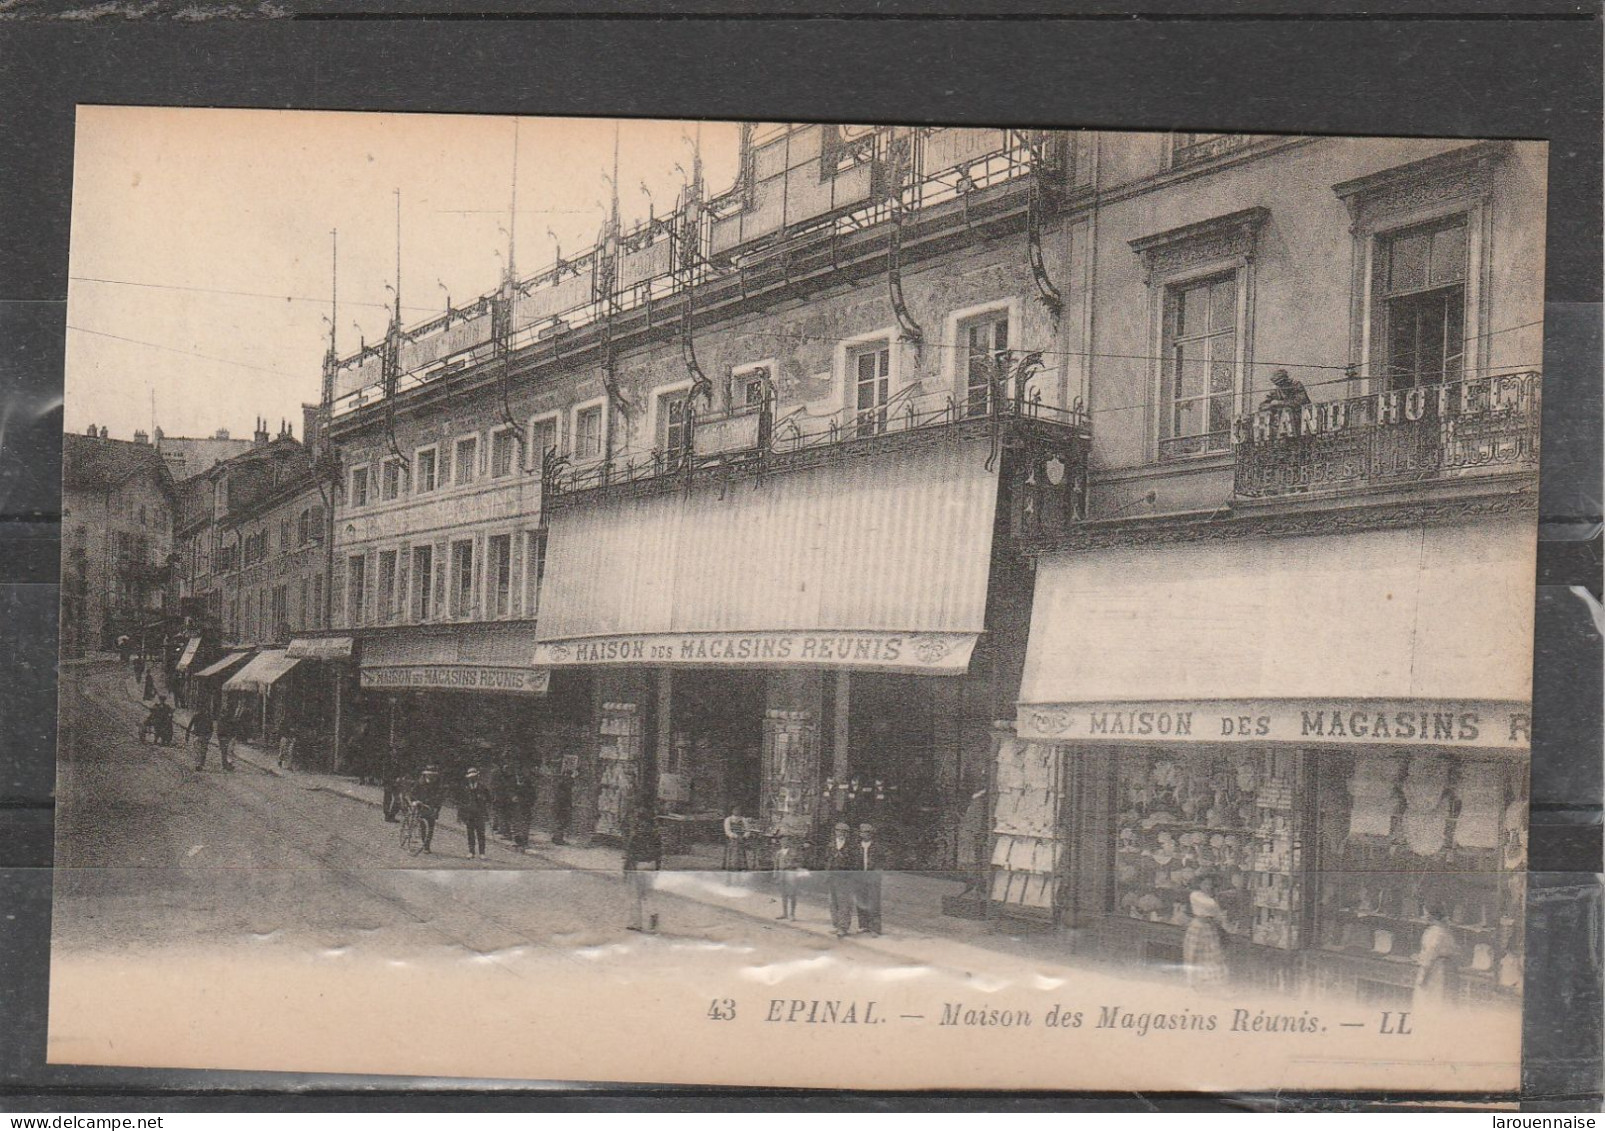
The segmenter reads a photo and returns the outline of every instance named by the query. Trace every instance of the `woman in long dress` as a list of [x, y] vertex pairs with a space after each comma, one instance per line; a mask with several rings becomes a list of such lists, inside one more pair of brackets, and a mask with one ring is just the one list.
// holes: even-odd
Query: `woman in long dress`
[[1442, 908], [1434, 906], [1426, 908], [1426, 916], [1429, 922], [1422, 935], [1417, 960], [1418, 968], [1412, 1004], [1417, 1011], [1445, 1005], [1450, 999], [1450, 973], [1460, 951], [1453, 932], [1446, 924], [1446, 916]]
[[1215, 897], [1217, 878], [1212, 874], [1204, 874], [1196, 879], [1195, 888], [1189, 895], [1190, 919], [1183, 940], [1183, 961], [1188, 984], [1192, 989], [1210, 990], [1223, 986], [1229, 980], [1222, 937], [1223, 912]]

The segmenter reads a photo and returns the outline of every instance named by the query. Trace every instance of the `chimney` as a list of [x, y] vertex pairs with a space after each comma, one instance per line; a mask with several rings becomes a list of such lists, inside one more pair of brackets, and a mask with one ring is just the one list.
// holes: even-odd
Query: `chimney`
[[149, 436], [144, 430], [136, 430], [133, 434], [133, 441], [135, 444], [142, 445], [148, 444], [149, 440]]
[[214, 435], [214, 439], [224, 441], [230, 440], [230, 434], [228, 428], [218, 428]]
[[153, 437], [156, 444], [159, 446], [165, 437], [162, 429], [158, 425], [154, 430]]
[[95, 424], [91, 423], [88, 427], [86, 434], [91, 437], [98, 437], [99, 431]]
[[302, 442], [309, 450], [314, 448], [320, 440], [318, 425], [320, 406], [316, 404], [303, 404], [303, 429]]
[[100, 426], [99, 433], [99, 438], [104, 440], [109, 438], [109, 429], [105, 426]]
[[269, 438], [266, 428], [266, 422], [264, 418], [257, 417], [253, 441], [258, 446], [267, 445]]

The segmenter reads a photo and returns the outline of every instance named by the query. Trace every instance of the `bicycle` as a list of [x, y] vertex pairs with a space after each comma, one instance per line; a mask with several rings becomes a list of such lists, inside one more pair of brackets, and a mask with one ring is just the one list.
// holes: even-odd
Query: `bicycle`
[[418, 855], [424, 848], [421, 824], [417, 802], [409, 800], [403, 804], [401, 815], [400, 844], [402, 849], [412, 855]]

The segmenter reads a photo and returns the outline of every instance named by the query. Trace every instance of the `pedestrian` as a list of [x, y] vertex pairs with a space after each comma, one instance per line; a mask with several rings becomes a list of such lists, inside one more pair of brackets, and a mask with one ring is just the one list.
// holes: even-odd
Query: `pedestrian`
[[860, 825], [858, 848], [854, 855], [855, 871], [855, 900], [859, 931], [877, 937], [882, 934], [882, 875], [886, 861], [885, 847], [877, 841], [875, 825], [868, 823]]
[[554, 789], [552, 845], [566, 845], [566, 835], [572, 815], [574, 780], [578, 767], [570, 762], [570, 756], [565, 756], [562, 763]]
[[486, 853], [486, 825], [491, 803], [490, 793], [480, 779], [480, 770], [471, 766], [465, 773], [465, 781], [458, 807], [458, 815], [466, 830], [469, 859], [483, 859]]
[[231, 755], [232, 746], [239, 727], [239, 720], [231, 709], [225, 705], [218, 713], [215, 730], [222, 768], [226, 771], [232, 772], [234, 767]]
[[195, 770], [199, 772], [204, 770], [207, 752], [214, 728], [214, 720], [209, 703], [203, 700], [192, 716], [186, 730], [186, 738], [191, 744], [198, 746]]
[[509, 833], [514, 845], [522, 850], [528, 846], [535, 799], [535, 785], [533, 777], [521, 763], [512, 767], [509, 785], [510, 796]]
[[851, 931], [855, 901], [855, 847], [852, 842], [851, 826], [845, 822], [837, 822], [834, 827], [832, 838], [826, 857], [832, 926], [837, 937], [844, 937]]
[[157, 693], [153, 670], [147, 669], [144, 674], [143, 699], [147, 701], [155, 700]]
[[1211, 991], [1225, 985], [1229, 978], [1222, 937], [1223, 911], [1215, 897], [1217, 878], [1213, 873], [1204, 873], [1197, 877], [1189, 897], [1190, 919], [1183, 937], [1183, 963], [1188, 985], [1195, 989]]
[[443, 801], [443, 790], [438, 767], [430, 764], [423, 771], [413, 793], [413, 802], [418, 818], [424, 853], [432, 853], [432, 840]]
[[1450, 1000], [1450, 975], [1460, 950], [1454, 935], [1447, 923], [1447, 917], [1441, 905], [1433, 904], [1423, 908], [1428, 924], [1422, 934], [1418, 953], [1416, 957], [1417, 971], [1411, 1006], [1418, 1011], [1428, 1011], [1448, 1004]]
[[503, 755], [488, 771], [486, 785], [490, 798], [490, 825], [492, 833], [503, 836], [509, 836], [511, 825], [511, 775], [507, 758]]
[[118, 635], [116, 642], [121, 663], [127, 665], [130, 660], [131, 652], [128, 635]]
[[778, 918], [782, 920], [795, 920], [802, 873], [801, 863], [806, 852], [806, 844], [796, 835], [781, 835], [777, 841], [773, 858], [773, 870], [781, 903], [781, 910]]
[[723, 861], [723, 866], [726, 871], [744, 872], [748, 870], [746, 837], [747, 833], [747, 820], [742, 814], [739, 807], [733, 807], [723, 823], [725, 842]]
[[382, 813], [386, 822], [395, 822], [399, 820], [405, 794], [402, 779], [400, 755], [393, 743], [387, 744], [381, 757], [381, 782], [383, 789]]
[[294, 770], [295, 766], [295, 754], [296, 737], [290, 726], [286, 724], [278, 739], [278, 768]]
[[655, 932], [657, 927], [657, 915], [648, 916], [645, 905], [647, 893], [653, 885], [653, 873], [661, 871], [663, 850], [655, 813], [650, 804], [643, 802], [632, 809], [625, 838], [623, 868], [630, 880], [633, 891], [632, 917], [628, 929], [644, 932]]
[[174, 710], [164, 695], [159, 695], [156, 703], [151, 709], [155, 742], [163, 746], [172, 746], [174, 737]]

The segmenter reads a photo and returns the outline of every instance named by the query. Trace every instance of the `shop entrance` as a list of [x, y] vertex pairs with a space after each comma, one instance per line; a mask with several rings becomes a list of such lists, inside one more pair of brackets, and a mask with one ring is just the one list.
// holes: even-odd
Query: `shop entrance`
[[856, 672], [852, 675], [849, 708], [848, 777], [833, 784], [837, 809], [850, 824], [875, 823], [882, 839], [901, 866], [919, 868], [943, 855], [940, 842], [941, 807], [937, 789], [933, 703], [929, 679], [910, 675]]
[[755, 819], [759, 811], [766, 685], [764, 673], [695, 670], [674, 672], [671, 720], [667, 748], [659, 753], [658, 794], [661, 812], [704, 818], [727, 815], [734, 811]]

